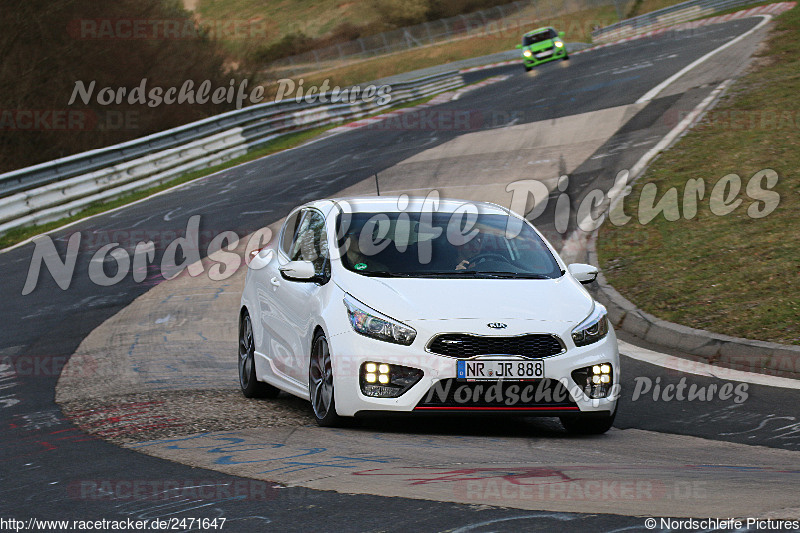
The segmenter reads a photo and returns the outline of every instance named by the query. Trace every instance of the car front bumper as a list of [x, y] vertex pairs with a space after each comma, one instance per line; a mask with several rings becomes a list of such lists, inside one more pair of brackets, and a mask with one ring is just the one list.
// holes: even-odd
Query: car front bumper
[[547, 62], [556, 60], [564, 58], [567, 54], [566, 46], [564, 46], [559, 48], [555, 47], [552, 55], [542, 58], [538, 58], [534, 55], [530, 57], [523, 56], [523, 64], [527, 67], [533, 67]]
[[[458, 359], [431, 353], [425, 350], [429, 337], [422, 340], [418, 338], [410, 347], [375, 340], [350, 331], [331, 336], [329, 340], [333, 359], [335, 401], [337, 413], [343, 416], [352, 416], [376, 412], [501, 412], [545, 416], [586, 413], [609, 413], [615, 410], [620, 373], [619, 356], [615, 334], [611, 329], [606, 337], [595, 343], [584, 347], [576, 347], [566, 340], [567, 350], [562, 354], [544, 358], [544, 379], [561, 383], [569, 394], [565, 402], [539, 401], [547, 398], [546, 387], [538, 380], [532, 381], [504, 382], [499, 390], [494, 382], [467, 382], [456, 379]], [[366, 362], [383, 363], [421, 369], [424, 376], [398, 398], [382, 398], [366, 396], [362, 392], [360, 382], [360, 370]], [[612, 391], [607, 398], [592, 399], [583, 394], [571, 375], [574, 370], [602, 363], [611, 364], [613, 371]], [[507, 395], [508, 387], [513, 384], [520, 386], [515, 394]], [[474, 393], [477, 384], [485, 386], [479, 393]], [[458, 394], [456, 404], [452, 399], [452, 393]], [[451, 401], [440, 401], [448, 394]], [[485, 401], [496, 399], [501, 392], [500, 401]], [[488, 391], [494, 386], [494, 394]]]

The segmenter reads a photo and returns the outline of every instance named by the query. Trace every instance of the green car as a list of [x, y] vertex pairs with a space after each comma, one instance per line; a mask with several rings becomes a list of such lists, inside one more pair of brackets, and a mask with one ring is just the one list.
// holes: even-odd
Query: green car
[[530, 71], [533, 67], [546, 62], [559, 59], [568, 60], [568, 55], [564, 41], [565, 32], [557, 32], [553, 27], [547, 27], [534, 30], [527, 33], [523, 36], [522, 44], [516, 46], [518, 49], [522, 49], [523, 63], [526, 71]]

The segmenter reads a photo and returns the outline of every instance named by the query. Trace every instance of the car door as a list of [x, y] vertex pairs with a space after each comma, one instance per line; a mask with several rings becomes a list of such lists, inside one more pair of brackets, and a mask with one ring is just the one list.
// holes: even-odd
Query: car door
[[[271, 272], [269, 281], [275, 302], [276, 313], [272, 317], [276, 322], [273, 326], [279, 346], [274, 347], [281, 356], [282, 371], [289, 377], [305, 385], [308, 378], [308, 362], [310, 351], [311, 338], [320, 311], [318, 294], [321, 286], [316, 282], [291, 280], [284, 277], [278, 272]], [[295, 231], [287, 250], [281, 250], [275, 265], [278, 269], [290, 261], [311, 261], [314, 265], [317, 273], [323, 273], [327, 267], [328, 256], [325, 218], [321, 212], [315, 209], [308, 208], [303, 210]]]
[[[270, 373], [275, 373], [282, 378], [289, 378], [289, 372], [294, 362], [294, 358], [289, 348], [291, 335], [283, 304], [281, 300], [283, 293], [278, 291], [282, 280], [279, 269], [280, 257], [287, 257], [304, 211], [298, 209], [287, 217], [279, 235], [279, 241], [275, 251], [275, 259], [267, 263], [254, 277], [254, 282], [259, 309], [258, 317], [263, 335], [256, 335], [256, 351], [267, 359], [270, 363]], [[288, 260], [284, 259], [282, 264]]]

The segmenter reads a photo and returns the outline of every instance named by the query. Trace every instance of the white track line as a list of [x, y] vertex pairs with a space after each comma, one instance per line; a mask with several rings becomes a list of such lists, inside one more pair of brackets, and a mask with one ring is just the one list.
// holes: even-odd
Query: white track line
[[[708, 95], [653, 147], [640, 157], [630, 170], [626, 185], [632, 185], [643, 172], [654, 157], [667, 148], [695, 122], [702, 114], [720, 95], [730, 84], [732, 80], [728, 79], [718, 86]], [[591, 228], [594, 224], [594, 215], [590, 213], [578, 223], [578, 227], [565, 240], [559, 253], [573, 259], [584, 253], [591, 233], [584, 232], [581, 228]], [[605, 212], [611, 212], [622, 198], [625, 187], [618, 188], [614, 186], [608, 192], [608, 207]]]
[[[620, 352], [629, 357], [652, 364], [677, 371], [727, 380], [743, 382], [760, 385], [794, 389], [800, 389], [800, 380], [767, 375], [725, 368], [669, 355], [642, 348], [619, 340]], [[657, 154], [666, 149], [682, 134], [687, 130], [734, 80], [728, 79], [720, 84], [665, 136], [636, 162], [630, 171], [629, 184], [633, 182], [645, 169], [650, 162]], [[700, 58], [657, 86], [640, 99], [637, 103], [644, 103], [649, 101], [670, 84], [715, 54], [756, 31], [771, 19], [771, 15], [758, 15], [765, 19], [749, 31]], [[564, 248], [573, 248], [580, 244], [575, 241], [589, 239], [587, 234], [578, 228], [565, 243]], [[622, 190], [609, 190], [610, 211], [622, 197]], [[582, 222], [589, 225], [591, 216]]]
[[[796, 2], [779, 2], [764, 6], [760, 6], [726, 15], [716, 16], [709, 18], [679, 23], [666, 27], [622, 38], [615, 41], [594, 45], [570, 53], [571, 56], [602, 49], [608, 47], [658, 35], [670, 31], [680, 31], [699, 28], [705, 26], [727, 22], [733, 20], [738, 20], [766, 13], [778, 15], [796, 6]], [[465, 73], [515, 64], [519, 64], [522, 59], [515, 59], [506, 61], [462, 69], [458, 72]]]
[[[643, 155], [633, 166], [630, 171], [629, 184], [639, 176], [645, 169], [650, 162], [657, 154], [670, 147], [672, 143], [690, 127], [712, 103], [716, 101], [732, 82], [732, 78], [724, 81], [713, 90], [688, 114], [654, 146]], [[617, 195], [623, 191], [617, 191]]]
[[619, 348], [621, 354], [637, 360], [685, 373], [716, 378], [721, 380], [743, 382], [752, 384], [800, 390], [800, 380], [780, 377], [738, 370], [711, 365], [657, 352], [636, 346], [621, 340], [618, 340]]
[[636, 103], [645, 103], [649, 102], [668, 86], [698, 65], [704, 62], [718, 53], [742, 40], [762, 27], [772, 19], [772, 15], [768, 14], [756, 15], [764, 20], [743, 34], [699, 58], [659, 84], [637, 100]]

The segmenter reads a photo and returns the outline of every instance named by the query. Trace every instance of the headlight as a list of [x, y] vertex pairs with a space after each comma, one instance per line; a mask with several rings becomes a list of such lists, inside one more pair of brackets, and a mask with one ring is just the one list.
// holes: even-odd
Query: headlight
[[599, 303], [595, 303], [595, 306], [592, 312], [583, 322], [573, 329], [572, 336], [576, 346], [585, 346], [596, 342], [605, 337], [608, 332], [608, 325], [606, 308]]
[[527, 49], [523, 51], [523, 56], [526, 57], [530, 57], [532, 56], [532, 52], [529, 50]]
[[362, 335], [384, 341], [405, 345], [413, 344], [416, 334], [415, 330], [380, 313], [366, 306], [348, 294], [346, 294], [343, 301], [346, 307], [350, 323], [354, 330]]
[[559, 48], [563, 47], [564, 45], [565, 44], [561, 41], [554, 41], [555, 46]]

